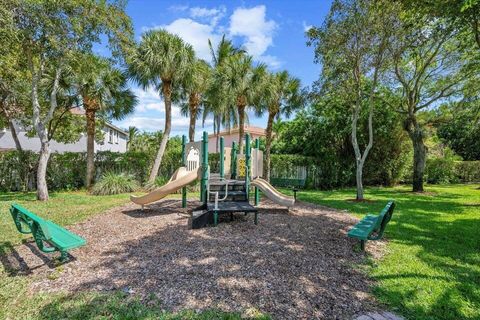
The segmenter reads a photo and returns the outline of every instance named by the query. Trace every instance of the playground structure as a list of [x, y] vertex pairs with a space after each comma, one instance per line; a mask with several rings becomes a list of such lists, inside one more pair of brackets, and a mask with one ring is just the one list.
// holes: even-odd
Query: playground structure
[[[223, 137], [220, 140], [219, 173], [211, 173], [208, 163], [208, 135], [204, 131], [202, 141], [186, 143], [186, 137], [182, 136], [182, 167], [176, 170], [169, 181], [163, 186], [143, 196], [131, 196], [131, 201], [142, 206], [158, 201], [170, 194], [182, 189], [182, 207], [185, 208], [187, 203], [187, 186], [197, 180], [200, 180], [200, 199], [202, 205], [193, 210], [190, 220], [190, 228], [200, 228], [210, 224], [217, 225], [221, 214], [229, 214], [233, 220], [233, 214], [239, 212], [247, 214], [254, 213], [254, 223], [258, 224], [258, 211], [256, 207], [259, 203], [259, 191], [274, 202], [288, 208], [294, 205], [295, 199], [282, 194], [265, 180], [261, 178], [263, 171], [263, 153], [259, 147], [259, 142], [257, 138], [252, 148], [250, 136], [245, 134], [245, 154], [240, 154], [237, 142], [233, 142], [231, 147], [225, 147]], [[250, 187], [254, 187], [254, 206], [250, 204]]]

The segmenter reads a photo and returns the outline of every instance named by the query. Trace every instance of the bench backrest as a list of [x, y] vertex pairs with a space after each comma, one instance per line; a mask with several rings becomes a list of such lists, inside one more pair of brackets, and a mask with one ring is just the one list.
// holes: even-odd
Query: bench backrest
[[45, 246], [44, 241], [51, 239], [51, 235], [47, 224], [45, 220], [24, 208], [17, 204], [13, 204], [10, 210], [13, 219], [18, 231], [24, 234], [32, 233], [32, 234], [39, 249], [45, 252], [49, 252], [54, 250], [54, 248], [50, 248]]
[[44, 220], [38, 216], [17, 204], [12, 204], [10, 211], [15, 224], [19, 232], [26, 234], [32, 232], [31, 228], [34, 221], [37, 222], [44, 222]]
[[382, 238], [383, 234], [388, 223], [391, 220], [395, 206], [395, 202], [392, 200], [387, 203], [387, 204], [384, 208], [380, 213], [377, 220], [377, 224], [374, 230], [377, 234], [374, 236], [369, 238], [369, 240], [377, 240], [381, 238]]

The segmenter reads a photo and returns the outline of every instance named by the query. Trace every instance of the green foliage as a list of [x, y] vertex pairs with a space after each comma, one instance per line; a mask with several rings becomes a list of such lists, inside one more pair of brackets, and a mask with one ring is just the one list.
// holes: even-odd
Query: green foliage
[[111, 172], [106, 172], [101, 178], [94, 186], [92, 192], [95, 195], [111, 195], [125, 193], [133, 192], [139, 189], [139, 185], [137, 181], [131, 176], [124, 173], [118, 174]]
[[[303, 155], [315, 159], [312, 163], [314, 170], [307, 169], [309, 175], [308, 182], [310, 186], [325, 189], [354, 185], [355, 179], [355, 160], [351, 140], [350, 124], [351, 118], [349, 107], [341, 97], [332, 96], [326, 97], [317, 97], [315, 104], [310, 108], [297, 114], [293, 121], [282, 123], [276, 133], [277, 137], [272, 146], [273, 153], [278, 154]], [[407, 158], [411, 149], [411, 146], [403, 129], [400, 115], [392, 108], [385, 104], [378, 102], [374, 109], [375, 124], [374, 129], [374, 144], [364, 168], [364, 183], [372, 185], [391, 185], [400, 181], [409, 162]], [[364, 109], [359, 118], [358, 139], [361, 146], [365, 145], [368, 140], [368, 112]], [[272, 155], [272, 168], [275, 169], [275, 160]]]
[[154, 182], [148, 182], [146, 183], [144, 188], [148, 191], [152, 191], [164, 185], [168, 182], [169, 178], [161, 176], [159, 176], [155, 178]]
[[457, 179], [465, 183], [470, 183], [474, 182], [476, 183], [480, 183], [480, 161], [459, 161], [455, 162], [455, 170]]
[[434, 184], [443, 184], [454, 183], [458, 182], [456, 171], [456, 164], [459, 159], [452, 151], [447, 149], [447, 151], [443, 157], [433, 157], [427, 159], [426, 168], [426, 182]]
[[454, 105], [446, 106], [440, 110], [437, 116], [439, 120], [437, 133], [441, 140], [444, 142], [465, 160], [480, 160], [480, 103], [478, 100], [476, 103], [472, 103], [466, 107], [465, 106], [461, 107]]

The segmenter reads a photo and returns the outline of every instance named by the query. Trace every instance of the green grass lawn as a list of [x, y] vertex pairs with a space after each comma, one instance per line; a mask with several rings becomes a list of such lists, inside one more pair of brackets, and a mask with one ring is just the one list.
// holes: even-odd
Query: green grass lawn
[[[429, 186], [426, 194], [412, 194], [407, 187], [385, 188], [367, 188], [365, 197], [374, 202], [354, 203], [346, 200], [354, 197], [354, 190], [318, 191], [301, 191], [298, 195], [301, 200], [341, 209], [360, 217], [369, 212], [378, 213], [390, 198], [396, 200], [397, 206], [392, 220], [385, 233], [389, 241], [385, 257], [381, 261], [367, 260], [367, 270], [376, 282], [373, 291], [379, 300], [387, 305], [389, 309], [413, 319], [480, 319], [480, 191], [477, 185], [454, 185], [450, 186]], [[240, 313], [223, 313], [215, 310], [198, 313], [189, 311], [173, 314], [161, 310], [161, 303], [153, 299], [145, 304], [118, 292], [110, 294], [99, 294], [87, 292], [73, 295], [61, 294], [28, 294], [27, 289], [31, 278], [12, 274], [0, 263], [0, 318], [23, 319], [233, 319], [241, 319]], [[19, 235], [13, 224], [8, 208], [12, 202], [16, 202], [37, 213], [62, 225], [75, 223], [113, 207], [128, 202], [128, 195], [94, 197], [81, 192], [52, 193], [50, 202], [36, 202], [34, 193], [23, 194], [17, 193], [0, 194], [0, 258], [25, 238]], [[261, 319], [269, 318], [252, 310], [252, 318]]]
[[386, 236], [389, 241], [386, 257], [379, 261], [372, 261], [368, 269], [376, 284], [373, 290], [378, 300], [386, 304], [392, 310], [400, 313], [412, 319], [480, 319], [480, 190], [478, 185], [451, 185], [447, 186], [428, 186], [426, 194], [413, 194], [408, 187], [382, 188], [367, 188], [366, 198], [375, 202], [354, 203], [346, 200], [355, 197], [355, 189], [328, 191], [300, 191], [297, 199], [349, 211], [359, 217], [367, 213], [378, 213], [389, 199], [394, 199], [397, 204], [392, 220], [386, 229]]

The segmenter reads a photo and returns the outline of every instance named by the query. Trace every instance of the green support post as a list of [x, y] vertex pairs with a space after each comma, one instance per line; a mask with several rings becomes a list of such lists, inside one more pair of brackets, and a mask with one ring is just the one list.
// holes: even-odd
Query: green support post
[[250, 177], [250, 168], [251, 154], [250, 135], [246, 133], [245, 138], [245, 186], [247, 194], [247, 201], [249, 201], [250, 197], [249, 197]]
[[[182, 137], [182, 166], [185, 166], [186, 168], [186, 137], [184, 134]], [[187, 202], [187, 189], [188, 188], [184, 187], [182, 189], [182, 208], [186, 208]]]
[[236, 179], [237, 175], [237, 146], [235, 141], [232, 142], [231, 159], [231, 179]]
[[208, 199], [207, 191], [208, 181], [208, 135], [206, 131], [203, 132], [202, 147], [202, 162], [201, 166], [203, 167], [201, 169], [202, 171], [200, 189], [200, 201], [204, 203], [206, 206]]
[[223, 179], [224, 177], [224, 137], [220, 137], [220, 172], [220, 178]]
[[[259, 190], [256, 186], [254, 190], [255, 200], [255, 206], [258, 206], [259, 204]], [[260, 145], [260, 141], [257, 137], [255, 140], [255, 149], [259, 150]], [[256, 159], [257, 161], [259, 160], [257, 159]], [[258, 153], [257, 154], [258, 156]], [[257, 163], [256, 164], [257, 166]]]

